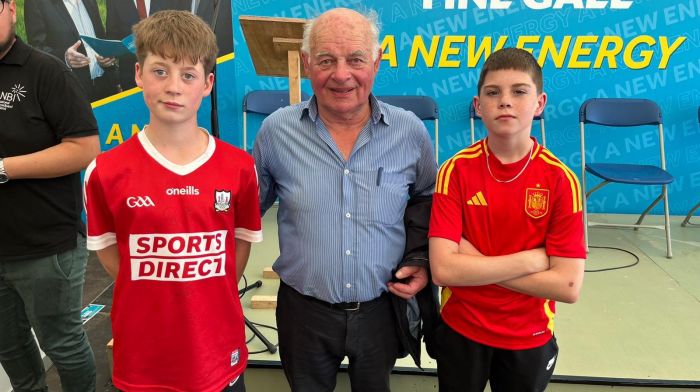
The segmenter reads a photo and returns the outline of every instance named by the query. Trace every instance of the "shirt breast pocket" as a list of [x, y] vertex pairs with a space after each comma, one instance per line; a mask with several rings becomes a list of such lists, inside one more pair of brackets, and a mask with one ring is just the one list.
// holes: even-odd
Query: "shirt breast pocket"
[[370, 221], [384, 225], [394, 225], [402, 221], [408, 197], [408, 184], [406, 175], [401, 173], [382, 172], [372, 188], [370, 200]]

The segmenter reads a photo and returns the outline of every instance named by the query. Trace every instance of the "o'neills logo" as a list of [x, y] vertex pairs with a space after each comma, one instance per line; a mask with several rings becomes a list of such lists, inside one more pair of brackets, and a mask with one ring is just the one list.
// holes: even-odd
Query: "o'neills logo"
[[155, 234], [132, 234], [129, 238], [129, 247], [131, 263], [131, 280], [184, 281], [200, 280], [220, 276], [225, 276], [226, 254], [226, 241], [227, 231], [221, 231], [193, 233]]
[[166, 194], [171, 196], [174, 195], [199, 195], [200, 193], [198, 189], [191, 185], [189, 185], [183, 188], [169, 188], [166, 190]]

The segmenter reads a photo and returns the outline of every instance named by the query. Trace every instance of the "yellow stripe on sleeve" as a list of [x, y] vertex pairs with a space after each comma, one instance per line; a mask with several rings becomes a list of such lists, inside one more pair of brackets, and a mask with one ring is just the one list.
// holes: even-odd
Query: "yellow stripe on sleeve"
[[550, 153], [548, 154], [546, 150], [543, 150], [539, 156], [547, 163], [556, 167], [560, 168], [565, 174], [569, 182], [572, 194], [572, 199], [573, 213], [576, 213], [582, 210], [582, 206], [580, 190], [580, 187], [577, 176], [573, 174], [573, 172]]

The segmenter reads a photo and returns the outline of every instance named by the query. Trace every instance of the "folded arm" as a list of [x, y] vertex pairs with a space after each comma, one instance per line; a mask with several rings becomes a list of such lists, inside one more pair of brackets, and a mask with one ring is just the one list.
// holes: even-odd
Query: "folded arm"
[[[511, 290], [532, 296], [554, 300], [559, 302], [572, 303], [577, 302], [583, 282], [584, 270], [584, 260], [580, 259], [555, 256], [549, 256], [549, 268], [540, 272], [533, 273], [509, 280], [503, 281], [498, 284]], [[459, 247], [460, 254], [469, 254], [475, 256], [480, 256], [481, 254], [470, 242], [462, 237]]]
[[584, 273], [584, 259], [550, 256], [550, 267], [548, 270], [509, 280], [500, 283], [500, 285], [511, 290], [532, 296], [554, 300], [560, 302], [573, 303], [578, 300], [583, 281]]
[[430, 241], [430, 265], [434, 284], [442, 286], [477, 286], [497, 283], [525, 276], [534, 273], [544, 271], [549, 268], [549, 259], [542, 248], [523, 251], [508, 255], [496, 256], [483, 256], [477, 252], [465, 253], [460, 253], [460, 244], [444, 238], [432, 237]]

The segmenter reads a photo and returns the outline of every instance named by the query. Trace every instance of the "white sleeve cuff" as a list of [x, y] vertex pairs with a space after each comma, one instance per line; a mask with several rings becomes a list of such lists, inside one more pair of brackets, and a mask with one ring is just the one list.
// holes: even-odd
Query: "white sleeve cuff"
[[101, 250], [106, 248], [112, 245], [117, 243], [116, 235], [117, 234], [110, 232], [97, 236], [88, 236], [86, 244], [87, 244], [87, 249], [93, 251]]

